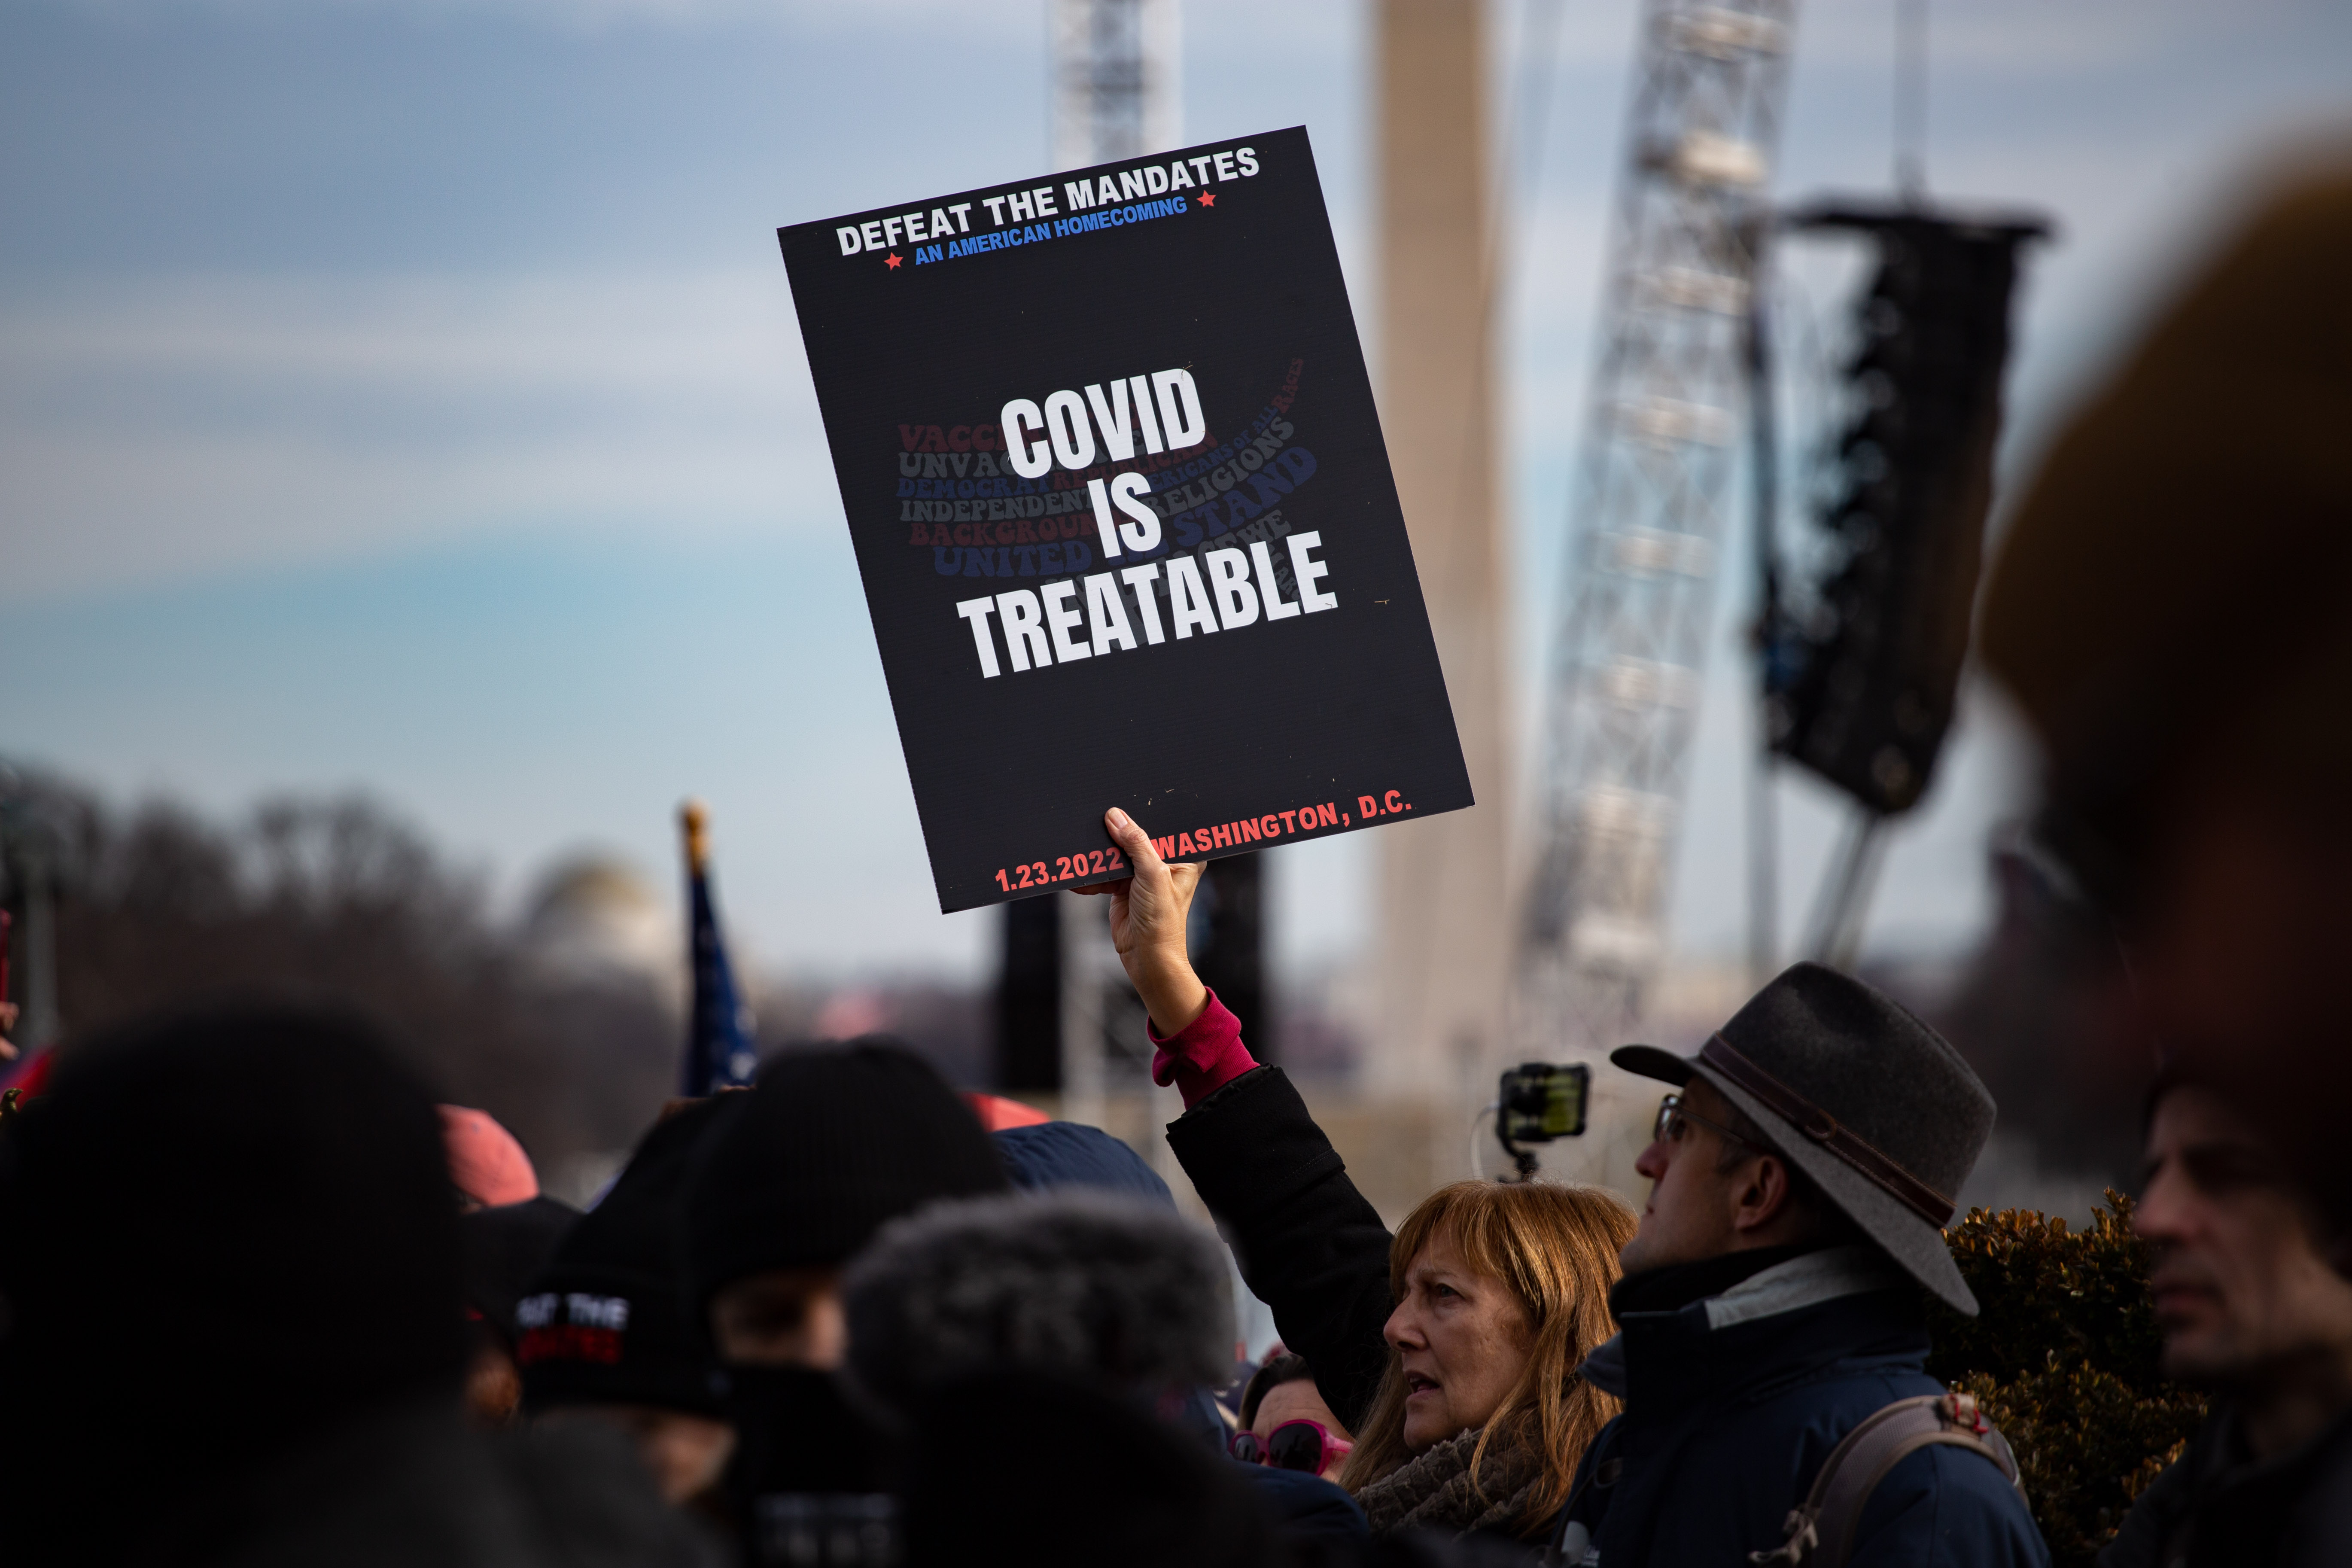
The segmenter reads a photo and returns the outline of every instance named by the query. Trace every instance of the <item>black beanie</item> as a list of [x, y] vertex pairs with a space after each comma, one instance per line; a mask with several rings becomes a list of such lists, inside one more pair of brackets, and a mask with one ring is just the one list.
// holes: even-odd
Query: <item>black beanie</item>
[[727, 1105], [723, 1098], [693, 1102], [653, 1127], [601, 1202], [572, 1228], [520, 1306], [517, 1352], [527, 1408], [537, 1410], [567, 1404], [631, 1404], [719, 1417], [726, 1414], [724, 1385], [706, 1332], [688, 1310], [679, 1276], [677, 1225], [685, 1182], [698, 1143]]
[[454, 1398], [466, 1355], [457, 1222], [435, 1102], [366, 1026], [346, 1017], [270, 1006], [213, 1010], [139, 1025], [72, 1047], [45, 1093], [0, 1135], [0, 1287], [10, 1312], [0, 1366], [0, 1505], [13, 1560], [39, 1561], [45, 1530], [66, 1531], [74, 1562], [103, 1562], [127, 1545], [131, 1533], [352, 1411], [430, 1390]]
[[562, 1239], [582, 1217], [579, 1209], [543, 1194], [519, 1202], [462, 1213], [459, 1223], [464, 1258], [466, 1304], [494, 1330], [510, 1352], [519, 1337], [516, 1309], [554, 1254]]
[[728, 1102], [690, 1180], [685, 1229], [692, 1300], [699, 1311], [716, 1289], [745, 1276], [771, 1269], [844, 1264], [884, 1225], [936, 1199], [1006, 1191], [1009, 1184], [994, 1147], [968, 1107], [929, 1064], [898, 1043], [870, 1037], [842, 1047], [786, 1052], [766, 1065], [751, 1092], [720, 1097]]

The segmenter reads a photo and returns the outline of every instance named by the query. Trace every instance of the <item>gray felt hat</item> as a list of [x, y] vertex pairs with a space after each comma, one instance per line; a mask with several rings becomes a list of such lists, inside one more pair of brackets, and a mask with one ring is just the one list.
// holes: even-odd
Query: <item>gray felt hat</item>
[[1643, 1044], [1619, 1047], [1610, 1059], [1623, 1069], [1679, 1085], [1701, 1076], [1767, 1131], [1780, 1152], [1910, 1275], [1958, 1310], [1974, 1315], [1978, 1303], [1954, 1264], [1941, 1230], [1954, 1215], [1954, 1198], [1988, 1140], [1997, 1109], [1990, 1093], [1950, 1046], [1918, 1018], [1866, 984], [1822, 965], [1801, 962], [1769, 983], [1691, 1058]]

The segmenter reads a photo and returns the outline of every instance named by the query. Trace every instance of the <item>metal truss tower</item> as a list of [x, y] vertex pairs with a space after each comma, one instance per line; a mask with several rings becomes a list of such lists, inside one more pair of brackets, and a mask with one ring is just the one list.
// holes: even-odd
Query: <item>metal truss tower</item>
[[1053, 155], [1056, 168], [1076, 168], [1167, 150], [1181, 142], [1181, 0], [1049, 0]]
[[1537, 783], [1538, 852], [1525, 911], [1516, 1001], [1518, 1043], [1534, 1051], [1601, 1047], [1622, 1038], [1662, 957], [1673, 855], [1702, 681], [1713, 583], [1744, 420], [1750, 315], [1786, 74], [1795, 0], [1647, 0], [1580, 467], [1563, 611], [1547, 679], [1545, 771]]

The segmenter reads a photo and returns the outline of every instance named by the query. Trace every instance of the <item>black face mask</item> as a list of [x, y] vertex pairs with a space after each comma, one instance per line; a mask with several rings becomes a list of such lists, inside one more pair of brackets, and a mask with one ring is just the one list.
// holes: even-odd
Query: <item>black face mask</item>
[[725, 1484], [741, 1531], [747, 1563], [775, 1568], [887, 1568], [899, 1558], [899, 1534], [889, 1445], [844, 1394], [835, 1375], [804, 1367], [730, 1366], [730, 1414], [740, 1437]]

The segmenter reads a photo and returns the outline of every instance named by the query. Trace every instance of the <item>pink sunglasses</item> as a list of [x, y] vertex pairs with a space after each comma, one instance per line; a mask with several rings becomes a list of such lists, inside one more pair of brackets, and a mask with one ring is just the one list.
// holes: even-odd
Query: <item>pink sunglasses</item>
[[1352, 1450], [1353, 1443], [1334, 1436], [1321, 1423], [1306, 1417], [1280, 1423], [1264, 1440], [1247, 1429], [1234, 1434], [1229, 1443], [1230, 1455], [1240, 1461], [1318, 1475]]

